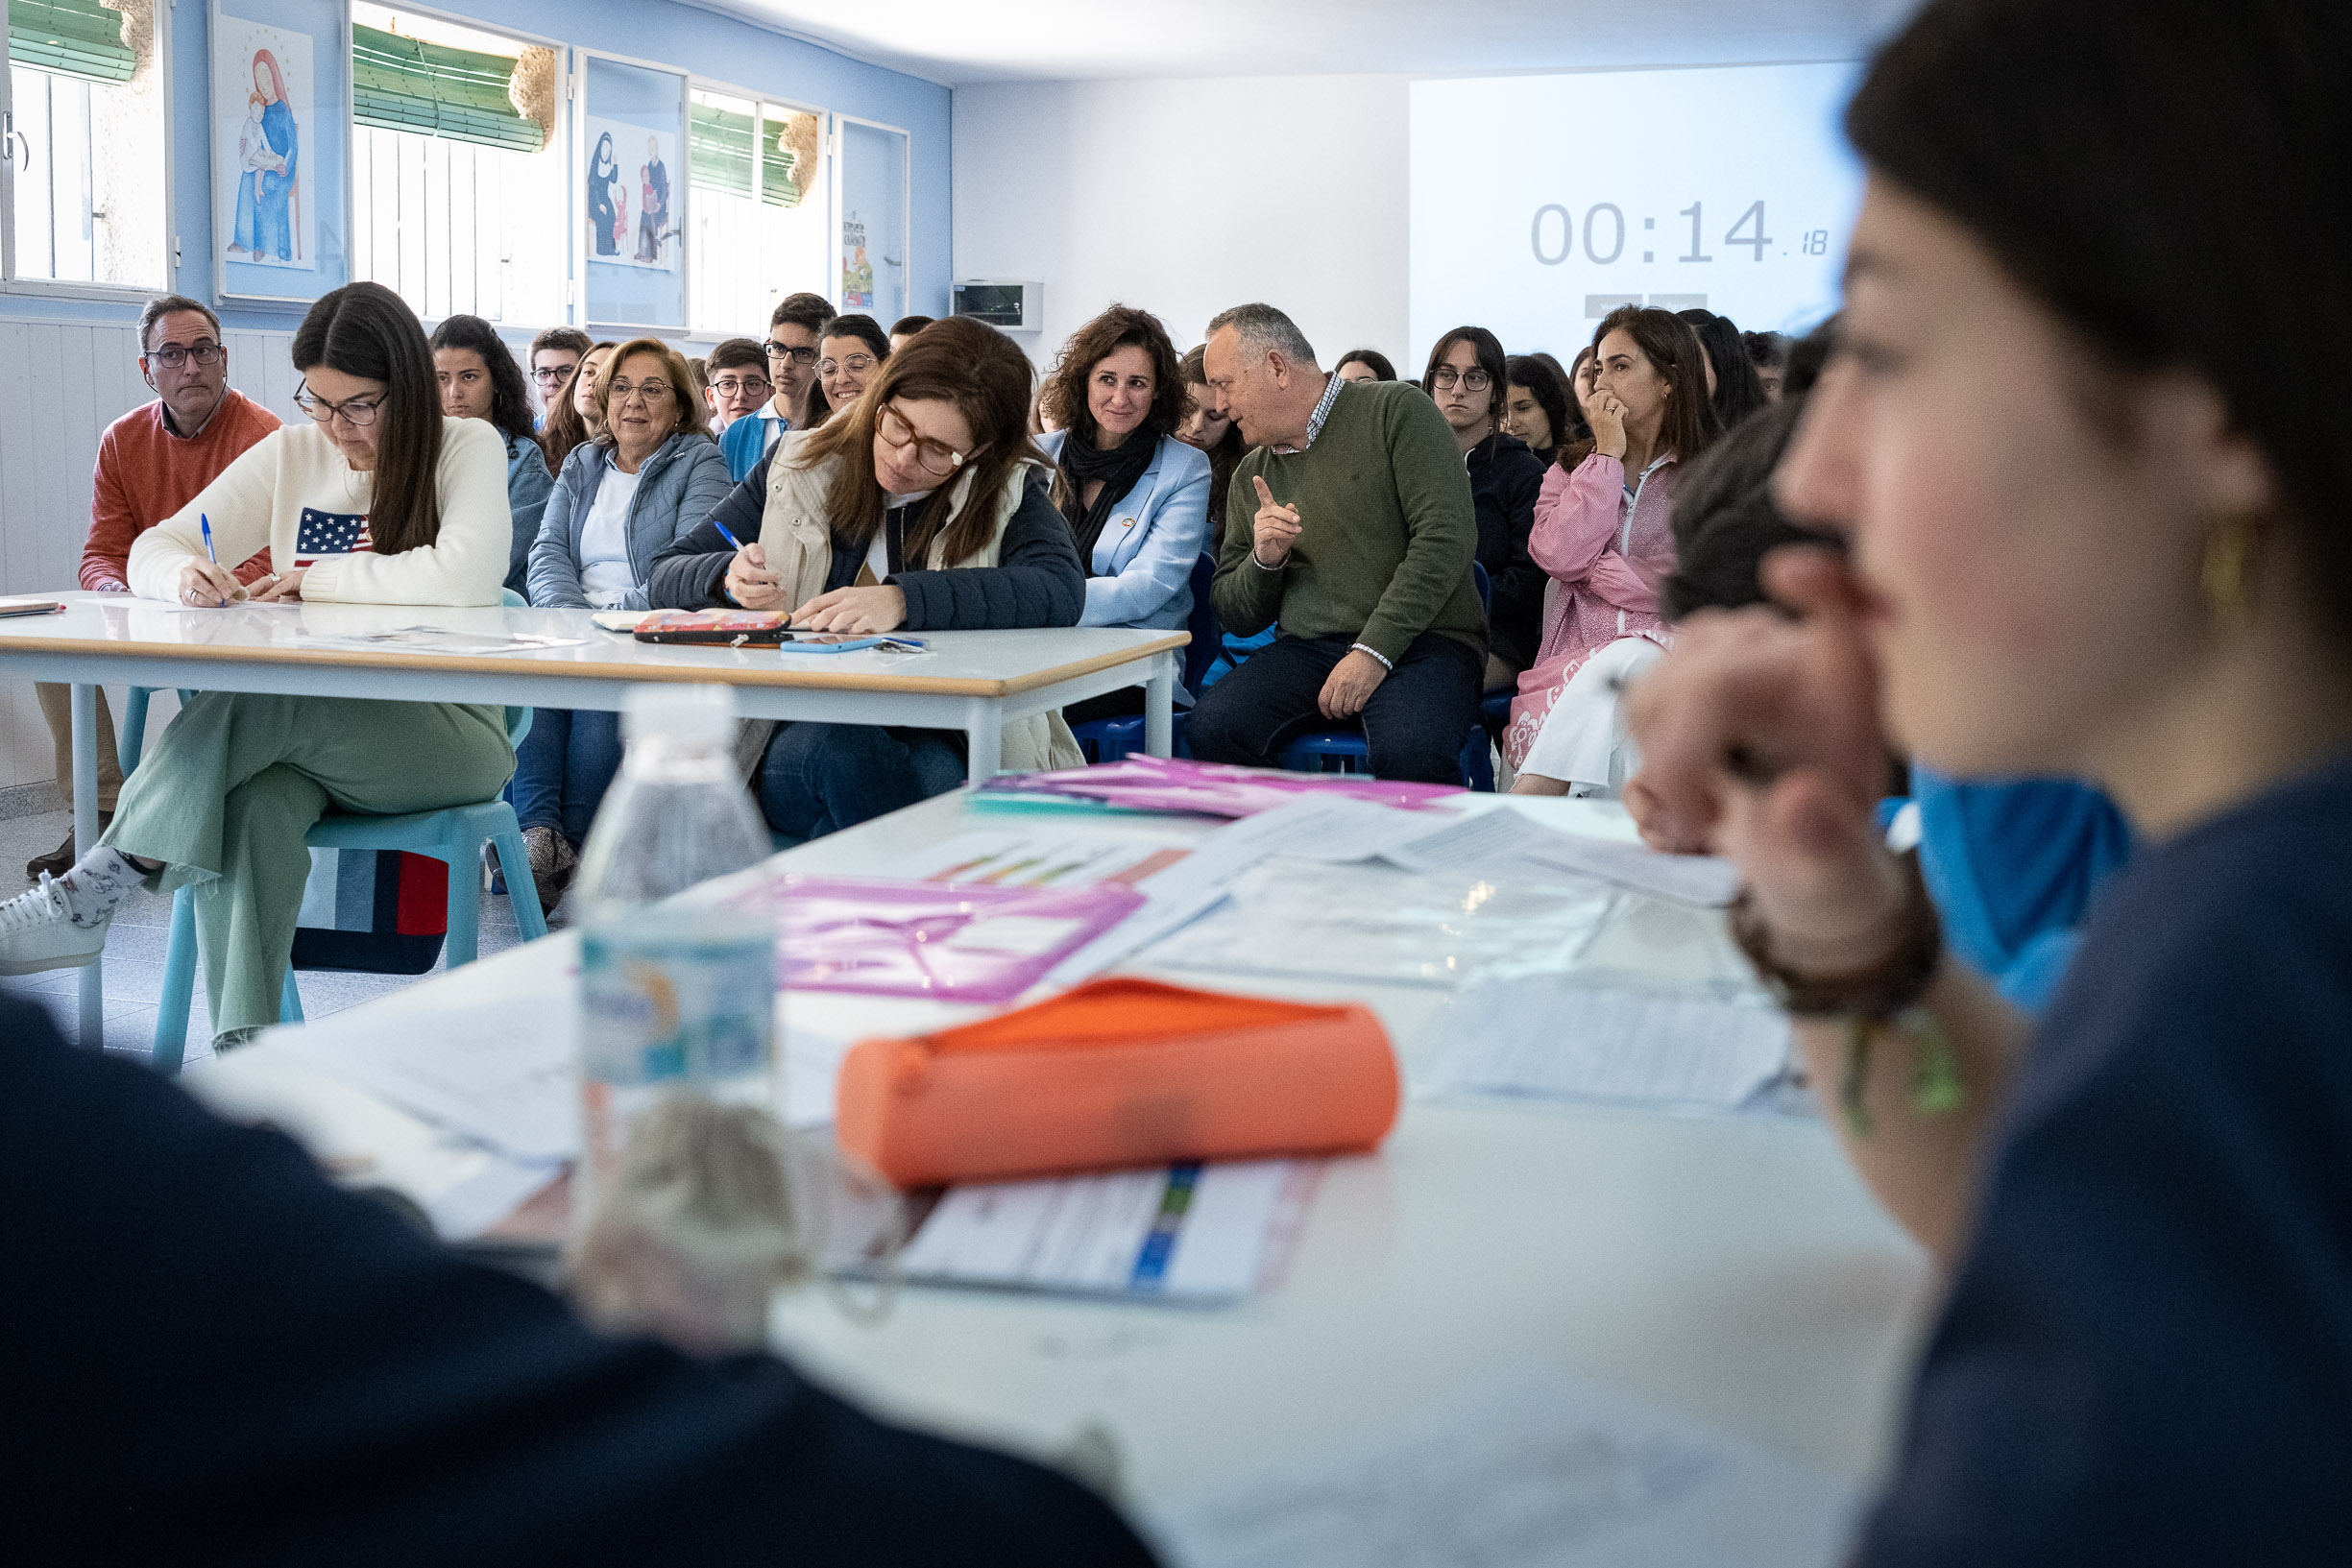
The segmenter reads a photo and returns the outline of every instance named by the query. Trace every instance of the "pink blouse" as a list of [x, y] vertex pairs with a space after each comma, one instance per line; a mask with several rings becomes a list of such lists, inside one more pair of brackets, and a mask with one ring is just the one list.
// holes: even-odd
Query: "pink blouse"
[[1562, 688], [1591, 653], [1620, 637], [1637, 635], [1663, 641], [1658, 588], [1675, 565], [1670, 522], [1678, 467], [1671, 452], [1655, 460], [1629, 493], [1622, 461], [1595, 452], [1570, 472], [1555, 467], [1547, 473], [1535, 509], [1529, 543], [1531, 557], [1552, 577], [1545, 593], [1543, 638], [1536, 663], [1521, 675], [1502, 746], [1514, 768], [1520, 764]]

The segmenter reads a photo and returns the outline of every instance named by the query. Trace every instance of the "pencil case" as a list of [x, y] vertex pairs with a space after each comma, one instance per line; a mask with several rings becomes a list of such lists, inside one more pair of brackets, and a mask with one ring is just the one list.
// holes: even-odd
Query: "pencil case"
[[657, 612], [639, 620], [634, 631], [635, 639], [654, 643], [676, 643], [776, 646], [788, 638], [787, 613], [779, 611], [709, 610], [696, 612]]
[[924, 1036], [864, 1039], [850, 1049], [839, 1073], [836, 1126], [837, 1142], [901, 1189], [1184, 1161], [1359, 1152], [1374, 1148], [1395, 1121], [1401, 1094], [1394, 1053], [1378, 1018], [1362, 1005], [1315, 1005], [1191, 990], [1136, 978], [1096, 980], [1041, 1003]]

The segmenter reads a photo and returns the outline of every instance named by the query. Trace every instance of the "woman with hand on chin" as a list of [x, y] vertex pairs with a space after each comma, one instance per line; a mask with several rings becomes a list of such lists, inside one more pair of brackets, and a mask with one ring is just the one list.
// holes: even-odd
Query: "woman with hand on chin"
[[[2340, 85], [2352, 72], [2352, 20], [2341, 8], [2281, 0], [1938, 0], [1874, 60], [1845, 121], [1868, 178], [1848, 257], [1841, 330], [1775, 485], [1789, 520], [1840, 534], [1847, 551], [1782, 551], [1765, 563], [1775, 606], [1692, 617], [1628, 702], [1643, 764], [1625, 795], [1653, 844], [1732, 856], [1746, 882], [1733, 926], [1758, 973], [1786, 1001], [1825, 1117], [1878, 1196], [1940, 1265], [1940, 1299], [1883, 1492], [1846, 1560], [1861, 1568], [1917, 1565], [2338, 1564], [2352, 1532], [2352, 452], [2343, 357], [2352, 351], [2352, 228], [2340, 198], [2352, 177]], [[2139, 839], [2132, 863], [2104, 885], [2050, 1008], [2032, 1025], [1948, 951], [1914, 857], [1890, 852], [1872, 820], [1890, 745], [1948, 777], [2081, 779], [2120, 806]]]
[[[729, 488], [725, 461], [708, 435], [704, 400], [690, 389], [683, 356], [648, 337], [621, 345], [606, 356], [588, 387], [602, 433], [571, 453], [553, 486], [529, 563], [529, 601], [540, 608], [641, 610], [650, 608], [645, 586], [654, 559], [725, 500]], [[597, 807], [618, 771], [622, 748], [617, 712], [540, 708], [519, 754], [513, 800], [543, 908], [552, 909], [568, 884]]]
[[[1038, 443], [1055, 464], [1053, 494], [1088, 577], [1081, 625], [1182, 628], [1193, 609], [1189, 575], [1206, 545], [1211, 466], [1207, 457], [1174, 435], [1185, 402], [1179, 361], [1160, 322], [1147, 312], [1116, 304], [1072, 335], [1046, 382], [1044, 399], [1061, 425]], [[1144, 688], [1134, 686], [1075, 704], [1062, 712], [1071, 723], [1142, 713]], [[1193, 697], [1178, 687], [1176, 701], [1188, 705]]]
[[1536, 661], [1519, 679], [1502, 749], [1516, 769], [1567, 679], [1598, 649], [1624, 636], [1659, 637], [1662, 623], [1658, 588], [1674, 564], [1670, 522], [1678, 464], [1694, 460], [1720, 431], [1707, 389], [1704, 350], [1689, 326], [1662, 309], [1624, 306], [1605, 317], [1595, 334], [1586, 412], [1595, 447], [1572, 471], [1554, 466], [1544, 476], [1528, 543], [1533, 560], [1553, 579], [1546, 591], [1542, 642]]
[[[215, 1043], [234, 1044], [275, 1021], [310, 861], [303, 835], [327, 808], [393, 815], [488, 800], [504, 784], [515, 764], [499, 706], [199, 692], [183, 707], [122, 789], [113, 822], [97, 846], [63, 876], [0, 906], [0, 974], [85, 965], [100, 956], [113, 909], [138, 881], [158, 892], [192, 885]], [[488, 422], [445, 417], [425, 333], [408, 306], [382, 285], [362, 281], [327, 293], [309, 309], [291, 346], [303, 381], [296, 399], [312, 422], [277, 429], [244, 453], [177, 515], [137, 538], [128, 560], [133, 592], [203, 610], [227, 605], [239, 587], [227, 567], [267, 545], [282, 572], [257, 598], [426, 606], [496, 606], [511, 537], [503, 441]]]
[[[851, 634], [1077, 625], [1085, 604], [1086, 580], [1067, 523], [1050, 499], [1049, 466], [1026, 433], [1032, 373], [1025, 355], [1000, 331], [954, 317], [931, 326], [891, 357], [847, 414], [812, 430], [788, 431], [709, 519], [654, 558], [648, 594], [655, 607], [788, 609], [794, 627]], [[942, 792], [963, 781], [966, 764], [961, 733], [799, 720], [778, 726], [758, 768], [757, 792], [770, 828], [795, 838], [812, 838]], [[1058, 713], [1009, 722], [1003, 731], [1003, 765], [1009, 770], [1081, 765], [1083, 759]]]
[[1443, 335], [1433, 348], [1421, 386], [1444, 417], [1466, 459], [1479, 528], [1475, 560], [1486, 569], [1490, 585], [1489, 649], [1483, 689], [1508, 688], [1537, 653], [1547, 576], [1527, 552], [1536, 501], [1546, 470], [1522, 441], [1502, 431], [1509, 363], [1498, 339], [1485, 328], [1465, 326]]

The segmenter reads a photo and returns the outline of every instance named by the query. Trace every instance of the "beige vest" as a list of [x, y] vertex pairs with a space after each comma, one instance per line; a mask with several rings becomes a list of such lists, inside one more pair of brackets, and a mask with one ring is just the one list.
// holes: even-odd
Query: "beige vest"
[[[769, 567], [788, 590], [787, 604], [801, 605], [823, 591], [833, 565], [827, 494], [842, 460], [838, 455], [808, 469], [793, 464], [794, 449], [813, 432], [787, 431], [774, 447], [759, 538]], [[1002, 734], [1002, 765], [1008, 772], [1083, 766], [1084, 756], [1058, 711], [1006, 722]], [[950, 522], [932, 543], [926, 566], [933, 570], [997, 566], [1004, 531], [1021, 503], [1029, 462], [1016, 466], [995, 501], [994, 524], [986, 541], [969, 557], [951, 563], [944, 560], [945, 539], [954, 519], [970, 501], [977, 471], [967, 468], [951, 493]], [[761, 728], [757, 744], [764, 749], [771, 725]]]

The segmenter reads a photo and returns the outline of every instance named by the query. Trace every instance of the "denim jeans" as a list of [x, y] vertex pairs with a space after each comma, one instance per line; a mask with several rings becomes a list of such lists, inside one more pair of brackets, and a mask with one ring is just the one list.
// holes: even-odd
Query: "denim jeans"
[[554, 827], [576, 848], [583, 844], [595, 813], [620, 764], [622, 749], [618, 713], [594, 710], [571, 711], [539, 708], [534, 711], [532, 727], [518, 750], [512, 800], [521, 828]]
[[758, 795], [764, 818], [774, 832], [804, 840], [820, 836], [951, 790], [964, 781], [967, 762], [955, 736], [935, 731], [794, 721], [778, 727], [759, 769]]
[[1325, 681], [1355, 640], [1344, 634], [1315, 639], [1282, 637], [1257, 651], [1201, 694], [1187, 722], [1187, 737], [1194, 757], [1202, 760], [1265, 767], [1277, 766], [1280, 751], [1302, 736], [1320, 732], [1360, 730], [1366, 737], [1370, 769], [1378, 778], [1434, 783], [1460, 783], [1460, 753], [1477, 718], [1484, 657], [1468, 645], [1435, 632], [1419, 635], [1368, 700], [1358, 720], [1333, 720], [1321, 713], [1317, 700]]

